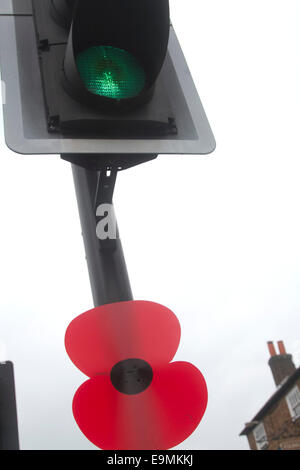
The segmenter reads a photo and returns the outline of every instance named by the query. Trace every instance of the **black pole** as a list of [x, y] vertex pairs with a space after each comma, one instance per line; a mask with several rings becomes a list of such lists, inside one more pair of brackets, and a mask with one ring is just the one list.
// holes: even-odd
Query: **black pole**
[[112, 199], [115, 180], [117, 170], [113, 170], [109, 172], [105, 169], [99, 171], [86, 169], [73, 163], [72, 168], [84, 243], [94, 304], [98, 306], [110, 303], [133, 300], [132, 294], [121, 242], [117, 232], [116, 239], [99, 240], [97, 233], [97, 225], [99, 221], [96, 215], [96, 211], [99, 204], [112, 204]]
[[12, 362], [6, 362], [0, 363], [0, 450], [19, 450], [19, 442], [18, 429], [17, 414], [15, 390], [14, 371]]

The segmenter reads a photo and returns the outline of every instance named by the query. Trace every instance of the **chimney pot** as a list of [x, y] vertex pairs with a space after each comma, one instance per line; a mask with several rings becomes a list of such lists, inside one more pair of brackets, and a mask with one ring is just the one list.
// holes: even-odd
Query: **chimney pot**
[[276, 354], [275, 348], [273, 342], [274, 341], [268, 341], [268, 348], [271, 356], [275, 356]]
[[286, 353], [285, 347], [283, 341], [279, 341], [277, 342], [278, 346], [280, 355], [281, 354], [285, 355]]

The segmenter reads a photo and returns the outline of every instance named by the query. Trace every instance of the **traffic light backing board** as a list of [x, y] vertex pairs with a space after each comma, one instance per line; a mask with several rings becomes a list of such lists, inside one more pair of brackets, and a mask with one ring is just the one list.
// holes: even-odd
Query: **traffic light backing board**
[[43, 89], [31, 0], [5, 0], [0, 7], [0, 65], [1, 69], [4, 125], [5, 138], [8, 147], [15, 152], [22, 154], [119, 154], [133, 155], [152, 154], [210, 154], [215, 148], [215, 140], [174, 30], [171, 25], [169, 46], [166, 60], [157, 83], [157, 88], [166, 90], [176, 120], [177, 134], [154, 138], [94, 138], [48, 133]]

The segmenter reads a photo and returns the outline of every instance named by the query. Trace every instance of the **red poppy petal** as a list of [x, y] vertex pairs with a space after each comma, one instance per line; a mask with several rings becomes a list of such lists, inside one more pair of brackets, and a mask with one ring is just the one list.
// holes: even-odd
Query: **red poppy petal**
[[176, 446], [190, 436], [200, 423], [207, 405], [207, 390], [205, 381], [200, 371], [190, 363], [182, 362], [175, 362], [154, 371], [153, 380], [150, 386], [144, 391], [135, 395], [128, 395], [118, 392], [112, 384], [108, 376], [97, 376], [87, 381], [77, 390], [73, 402], [73, 411], [76, 422], [86, 437], [98, 447], [104, 450], [166, 450]]
[[66, 331], [65, 344], [68, 355], [76, 366], [87, 376], [92, 377], [100, 373], [110, 373], [111, 368], [118, 362], [128, 358], [141, 358], [155, 367], [170, 362], [176, 353], [180, 339], [180, 324], [173, 312], [164, 306], [155, 303], [144, 301], [128, 301], [101, 306], [93, 309], [81, 315], [73, 320]]

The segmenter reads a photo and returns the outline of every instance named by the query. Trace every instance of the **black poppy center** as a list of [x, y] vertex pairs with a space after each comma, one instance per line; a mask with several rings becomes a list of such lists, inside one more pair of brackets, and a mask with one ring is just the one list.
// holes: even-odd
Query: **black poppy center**
[[121, 361], [114, 366], [111, 371], [111, 381], [113, 385], [118, 391], [122, 393], [131, 395], [140, 393], [144, 391], [151, 384], [153, 376], [153, 372], [151, 367], [146, 361], [139, 359], [127, 359], [122, 361]]

